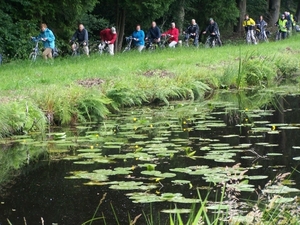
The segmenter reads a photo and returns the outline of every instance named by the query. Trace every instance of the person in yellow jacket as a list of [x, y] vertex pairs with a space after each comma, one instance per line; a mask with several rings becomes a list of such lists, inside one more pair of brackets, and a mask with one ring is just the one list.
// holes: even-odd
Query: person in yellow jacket
[[275, 38], [279, 40], [281, 39], [285, 39], [286, 38], [288, 29], [287, 28], [287, 22], [288, 22], [286, 18], [285, 14], [282, 14], [280, 19], [277, 21], [275, 25], [278, 27], [279, 35], [279, 36]]
[[243, 22], [243, 26], [245, 30], [246, 34], [246, 40], [248, 44], [253, 43], [253, 44], [257, 44], [256, 37], [255, 39], [254, 32], [255, 27], [256, 23], [255, 22], [252, 18], [251, 19], [247, 13], [245, 16], [245, 18]]

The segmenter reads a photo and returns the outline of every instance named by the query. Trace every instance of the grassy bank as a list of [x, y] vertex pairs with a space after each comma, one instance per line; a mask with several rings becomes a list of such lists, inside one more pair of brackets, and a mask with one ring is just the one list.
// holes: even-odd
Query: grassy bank
[[[0, 120], [5, 130], [0, 131], [2, 135], [18, 130], [24, 131], [21, 121], [17, 129], [8, 124], [7, 119], [12, 113], [7, 113], [13, 107], [17, 108], [16, 114], [25, 114], [23, 124], [27, 124], [30, 129], [39, 129], [35, 121], [45, 121], [66, 124], [89, 120], [95, 121], [104, 117], [110, 111], [115, 111], [125, 106], [148, 104], [155, 102], [163, 102], [167, 105], [170, 100], [181, 99], [191, 100], [198, 99], [203, 99], [214, 90], [221, 88], [240, 90], [251, 87], [259, 88], [276, 87], [280, 85], [291, 85], [297, 88], [297, 78], [299, 63], [299, 36], [294, 35], [291, 39], [279, 42], [264, 43], [257, 45], [226, 45], [221, 48], [208, 49], [202, 48], [183, 48], [160, 50], [152, 52], [117, 54], [113, 57], [106, 55], [101, 56], [94, 54], [89, 58], [85, 57], [67, 58], [56, 59], [53, 63], [41, 61], [34, 63], [26, 61], [17, 61], [1, 66], [0, 100], [1, 104], [0, 111]], [[29, 107], [38, 108], [47, 117], [37, 119], [37, 113], [30, 113]]]

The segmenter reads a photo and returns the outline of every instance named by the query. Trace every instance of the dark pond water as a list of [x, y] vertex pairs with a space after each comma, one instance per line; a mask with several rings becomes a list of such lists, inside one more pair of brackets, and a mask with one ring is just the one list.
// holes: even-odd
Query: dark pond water
[[[240, 96], [231, 96], [229, 102], [225, 93], [220, 100], [207, 103], [179, 104], [161, 108], [143, 108], [125, 111], [117, 115], [112, 115], [99, 125], [89, 124], [66, 129], [54, 128], [43, 139], [38, 135], [18, 137], [0, 142], [2, 147], [0, 158], [1, 173], [0, 208], [0, 224], [9, 224], [7, 218], [13, 224], [24, 224], [25, 217], [27, 224], [42, 224], [41, 217], [48, 224], [81, 224], [92, 218], [103, 194], [107, 194], [95, 217], [105, 216], [107, 225], [117, 224], [112, 208], [114, 209], [120, 224], [129, 224], [128, 214], [132, 218], [144, 212], [149, 215], [151, 210], [156, 220], [161, 216], [161, 224], [167, 224], [168, 214], [159, 211], [175, 207], [189, 209], [192, 202], [198, 199], [197, 191], [198, 187], [203, 198], [208, 192], [209, 187], [214, 190], [209, 203], [212, 207], [218, 199], [214, 196], [220, 189], [218, 184], [223, 183], [234, 185], [233, 178], [240, 174], [239, 182], [247, 180], [247, 185], [237, 187], [240, 193], [238, 202], [247, 204], [258, 199], [259, 186], [263, 189], [269, 180], [274, 180], [280, 173], [291, 172], [288, 178], [290, 183], [279, 190], [274, 186], [270, 189], [265, 188], [267, 194], [282, 194], [286, 197], [294, 197], [300, 188], [300, 177], [297, 170], [300, 158], [300, 98], [296, 96], [276, 97], [276, 105], [265, 104], [255, 108], [249, 100], [240, 102]], [[146, 224], [143, 215], [137, 224]], [[222, 204], [228, 204], [230, 196], [226, 196]], [[101, 219], [92, 224], [105, 224]], [[247, 213], [247, 208], [239, 213]], [[235, 207], [230, 210], [243, 210]]]

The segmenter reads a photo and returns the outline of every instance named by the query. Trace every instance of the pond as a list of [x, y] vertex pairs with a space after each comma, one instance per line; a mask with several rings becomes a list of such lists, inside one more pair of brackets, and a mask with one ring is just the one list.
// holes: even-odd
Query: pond
[[0, 199], [0, 224], [81, 224], [93, 218], [96, 224], [130, 224], [130, 220], [141, 214], [136, 224], [168, 224], [170, 211], [181, 209], [183, 220], [187, 220], [193, 206], [197, 208], [205, 200], [209, 216], [213, 217], [219, 212], [219, 219], [229, 224], [228, 218], [246, 215], [253, 211], [254, 206], [259, 201], [267, 206], [272, 198], [276, 202], [293, 202], [299, 193], [300, 180], [297, 168], [300, 160], [300, 96], [274, 96], [270, 99], [264, 98], [264, 105], [254, 98], [236, 93], [223, 92], [216, 99], [197, 103], [175, 103], [169, 106], [155, 107], [144, 107], [125, 110], [117, 114], [113, 114], [99, 124], [81, 124], [72, 128], [50, 127], [45, 135], [35, 134], [11, 137], [1, 141], [0, 163], [1, 167], [0, 180], [1, 184]]

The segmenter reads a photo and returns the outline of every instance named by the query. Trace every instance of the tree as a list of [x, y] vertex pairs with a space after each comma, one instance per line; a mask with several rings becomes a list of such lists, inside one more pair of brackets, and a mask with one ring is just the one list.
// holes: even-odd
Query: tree
[[247, 6], [247, 1], [245, 0], [238, 0], [236, 1], [237, 5], [237, 6], [239, 10], [239, 15], [238, 20], [237, 27], [235, 27], [235, 32], [240, 33], [242, 32], [242, 24], [245, 17]]
[[296, 20], [297, 19], [298, 22], [300, 18], [300, 1], [298, 1], [297, 9], [295, 15]]
[[281, 0], [269, 0], [269, 24], [270, 26], [274, 26], [277, 21], [279, 17], [280, 13]]

